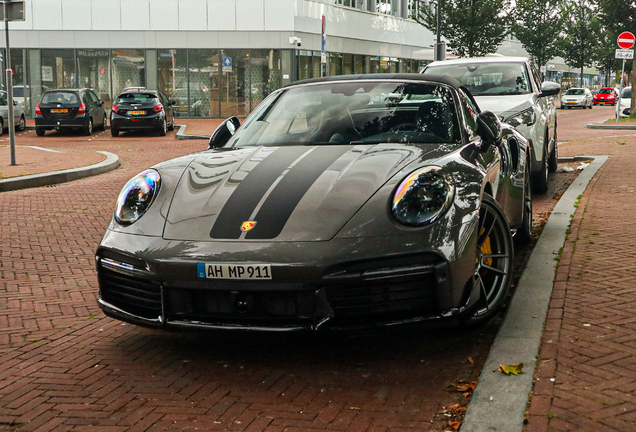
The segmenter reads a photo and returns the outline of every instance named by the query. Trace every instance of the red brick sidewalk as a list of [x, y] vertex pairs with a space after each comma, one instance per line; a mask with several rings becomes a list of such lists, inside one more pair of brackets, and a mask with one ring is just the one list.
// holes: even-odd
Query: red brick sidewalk
[[613, 155], [596, 175], [582, 196], [573, 218], [558, 269], [541, 347], [532, 400], [529, 408], [527, 432], [576, 430], [581, 431], [632, 431], [636, 430], [636, 300], [636, 288], [635, 241], [632, 236], [636, 231], [633, 218], [636, 190], [636, 137], [618, 137], [579, 141], [560, 146], [560, 155], [607, 154]]
[[[110, 131], [98, 131], [89, 137], [77, 132], [67, 132], [60, 134], [49, 130], [44, 137], [34, 139], [36, 134], [32, 128], [23, 132], [16, 133], [15, 152], [16, 165], [11, 166], [11, 156], [8, 133], [4, 132], [0, 137], [0, 179], [82, 167], [101, 162], [106, 156], [96, 152], [95, 146], [90, 144], [96, 144], [104, 134], [109, 137]], [[177, 119], [176, 124], [186, 124], [185, 135], [210, 135], [223, 119]], [[69, 145], [60, 144], [50, 145], [52, 141], [46, 139], [51, 136], [64, 136]], [[87, 149], [78, 149], [77, 143], [82, 141], [87, 143]], [[35, 125], [33, 119], [28, 119], [26, 125], [31, 126]], [[128, 136], [124, 135], [119, 140], [126, 140]], [[109, 150], [106, 148], [96, 148], [100, 150]], [[200, 147], [204, 148], [204, 141]]]

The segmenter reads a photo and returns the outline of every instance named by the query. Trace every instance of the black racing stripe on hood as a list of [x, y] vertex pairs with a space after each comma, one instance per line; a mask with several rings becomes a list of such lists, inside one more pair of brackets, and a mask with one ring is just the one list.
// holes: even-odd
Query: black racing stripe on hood
[[284, 176], [264, 202], [254, 220], [258, 222], [253, 229], [246, 234], [245, 239], [272, 239], [278, 236], [289, 218], [304, 195], [324, 171], [343, 155], [350, 150], [352, 146], [331, 146], [327, 147], [319, 147], [302, 159]]
[[210, 238], [227, 239], [238, 239], [242, 233], [240, 228], [242, 223], [249, 220], [252, 213], [266, 192], [282, 173], [286, 169], [303, 154], [309, 150], [305, 147], [280, 147], [266, 157], [252, 169], [250, 173], [240, 183], [226, 202], [210, 232]]

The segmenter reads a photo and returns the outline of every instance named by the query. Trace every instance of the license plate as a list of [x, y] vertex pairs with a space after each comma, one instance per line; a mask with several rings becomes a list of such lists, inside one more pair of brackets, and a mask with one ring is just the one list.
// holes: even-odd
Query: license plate
[[272, 279], [271, 264], [249, 265], [197, 263], [197, 270], [198, 278], [203, 279], [231, 279], [254, 280], [268, 280]]
[[55, 113], [68, 113], [68, 109], [54, 109], [56, 108], [50, 110], [52, 111], [50, 112]]
[[574, 104], [577, 102], [573, 101], [568, 101], [568, 104]]
[[133, 111], [129, 111], [129, 114], [132, 115], [144, 115], [145, 113], [145, 111], [141, 110], [137, 110]]

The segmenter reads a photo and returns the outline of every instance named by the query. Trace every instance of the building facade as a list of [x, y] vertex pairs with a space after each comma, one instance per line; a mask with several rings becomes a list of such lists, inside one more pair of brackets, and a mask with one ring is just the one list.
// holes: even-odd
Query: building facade
[[[246, 115], [270, 92], [295, 80], [327, 75], [382, 72], [416, 72], [432, 59], [434, 35], [408, 17], [417, 0], [26, 0], [25, 22], [10, 22], [11, 66], [14, 72], [14, 94], [31, 116], [43, 89], [89, 87], [98, 93], [108, 107], [124, 87], [139, 86], [159, 89], [175, 101], [180, 115], [192, 117], [222, 117]], [[326, 39], [324, 56], [322, 50], [323, 15]]]

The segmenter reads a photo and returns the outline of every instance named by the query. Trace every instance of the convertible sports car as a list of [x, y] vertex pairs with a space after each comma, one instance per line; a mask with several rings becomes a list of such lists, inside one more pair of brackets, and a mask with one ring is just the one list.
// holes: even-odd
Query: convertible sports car
[[465, 323], [482, 323], [491, 318], [504, 301], [511, 282], [514, 233], [522, 242], [531, 236], [532, 210], [529, 181], [530, 147], [522, 135], [489, 112], [480, 112], [472, 96], [454, 79], [416, 74], [354, 75], [304, 81], [278, 90], [269, 95], [241, 125], [236, 117], [225, 120], [211, 137], [209, 150], [166, 161], [140, 173], [125, 185], [117, 201], [115, 212], [96, 254], [100, 307], [111, 317], [145, 326], [284, 331], [294, 330], [353, 329], [452, 318]]

